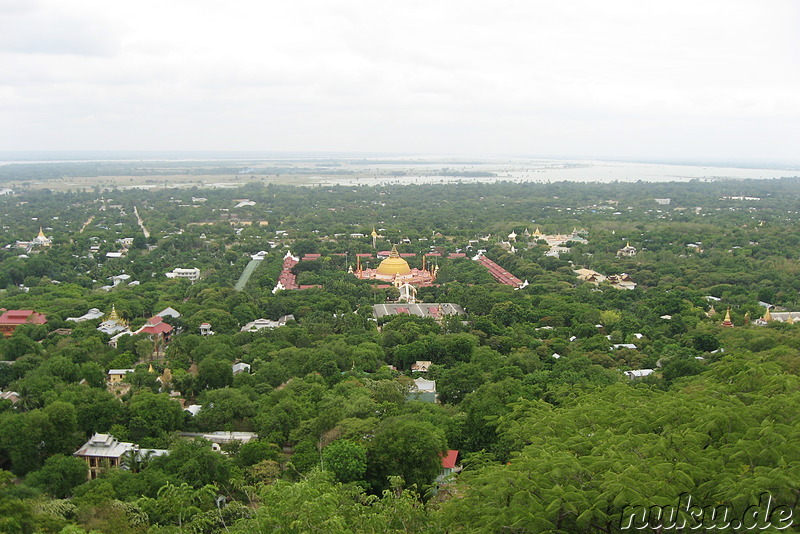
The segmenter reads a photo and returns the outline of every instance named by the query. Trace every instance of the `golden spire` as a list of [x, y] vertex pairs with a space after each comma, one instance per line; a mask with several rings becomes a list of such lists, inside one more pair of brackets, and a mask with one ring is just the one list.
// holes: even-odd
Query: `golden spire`
[[359, 274], [362, 271], [361, 266], [360, 256], [356, 255], [357, 261], [357, 265], [356, 270]]
[[426, 256], [423, 252], [422, 259], [422, 269], [423, 271], [426, 270]]
[[787, 324], [794, 324], [794, 320], [791, 314], [789, 314], [787, 318]]
[[731, 320], [730, 312], [730, 308], [728, 308], [726, 312], [725, 318], [722, 323], [721, 325], [725, 327], [732, 327], [734, 326]]
[[149, 373], [154, 373], [154, 369], [152, 365], [152, 363], [150, 363], [148, 370]]
[[392, 258], [399, 258], [400, 256], [398, 251], [397, 250], [397, 245], [393, 243], [392, 248], [389, 257]]
[[762, 319], [763, 321], [768, 322], [772, 321], [773, 319], [769, 308], [767, 308], [765, 313]]
[[40, 226], [40, 230], [38, 236], [40, 238], [46, 238], [45, 234], [44, 234], [42, 226]]
[[113, 321], [118, 322], [120, 318], [117, 312], [116, 311], [115, 306], [116, 305], [112, 304], [112, 311], [109, 313], [107, 321]]
[[374, 225], [371, 234], [371, 235], [373, 238], [377, 238], [378, 236], [377, 232], [376, 231]]
[[717, 314], [717, 312], [715, 309], [714, 305], [712, 304], [707, 314], [708, 317], [711, 317]]

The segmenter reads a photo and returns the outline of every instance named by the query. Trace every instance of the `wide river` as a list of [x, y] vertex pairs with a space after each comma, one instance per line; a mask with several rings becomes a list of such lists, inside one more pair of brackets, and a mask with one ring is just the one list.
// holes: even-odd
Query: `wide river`
[[[536, 182], [542, 183], [564, 181], [587, 182], [634, 182], [638, 181], [653, 182], [677, 182], [693, 180], [758, 179], [770, 179], [800, 176], [800, 169], [767, 169], [622, 162], [566, 160], [533, 160], [493, 161], [466, 164], [434, 162], [394, 162], [387, 164], [370, 164], [368, 160], [359, 165], [349, 163], [346, 168], [360, 172], [360, 177], [344, 176], [326, 176], [322, 173], [310, 180], [317, 183], [351, 185], [493, 182], [497, 181]], [[477, 176], [482, 173], [493, 173], [495, 176]], [[444, 168], [447, 175], [441, 175]]]

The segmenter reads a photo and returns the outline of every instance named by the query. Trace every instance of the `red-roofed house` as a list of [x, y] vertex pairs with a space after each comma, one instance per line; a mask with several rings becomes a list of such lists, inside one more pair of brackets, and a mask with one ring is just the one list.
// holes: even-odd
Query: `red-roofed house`
[[1, 310], [4, 312], [0, 316], [0, 331], [4, 336], [8, 337], [12, 335], [17, 327], [24, 324], [46, 324], [46, 315], [31, 310]]
[[457, 465], [458, 458], [459, 454], [459, 450], [449, 450], [444, 454], [442, 456], [442, 472], [437, 478], [437, 482], [446, 482], [452, 475], [461, 471], [461, 467]]
[[164, 342], [168, 342], [173, 328], [172, 326], [165, 322], [161, 316], [157, 315], [152, 317], [140, 328], [132, 334], [146, 334], [154, 338], [160, 337]]

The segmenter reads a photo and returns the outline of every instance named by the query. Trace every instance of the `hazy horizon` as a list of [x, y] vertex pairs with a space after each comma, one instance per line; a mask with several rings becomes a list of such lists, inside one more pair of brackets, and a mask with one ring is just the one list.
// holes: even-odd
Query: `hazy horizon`
[[456, 163], [474, 162], [485, 163], [505, 161], [597, 162], [722, 168], [791, 170], [800, 170], [800, 158], [792, 160], [739, 160], [717, 161], [682, 159], [635, 159], [594, 157], [590, 156], [572, 157], [545, 155], [499, 154], [482, 154], [478, 155], [458, 154], [394, 153], [299, 151], [270, 152], [266, 151], [230, 151], [208, 150], [184, 151], [158, 150], [154, 151], [116, 150], [78, 150], [66, 151], [52, 150], [6, 151], [0, 150], [0, 165], [11, 164], [73, 162], [111, 162], [130, 161], [155, 162], [198, 161], [202, 162], [225, 161], [315, 160], [326, 159], [343, 161], [361, 159], [368, 161], [397, 160], [407, 164]]

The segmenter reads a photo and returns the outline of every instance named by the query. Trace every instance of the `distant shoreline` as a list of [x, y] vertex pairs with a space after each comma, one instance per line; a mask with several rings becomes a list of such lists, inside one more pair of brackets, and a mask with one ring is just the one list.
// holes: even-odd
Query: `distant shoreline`
[[800, 168], [776, 168], [631, 162], [582, 159], [508, 158], [466, 159], [416, 156], [411, 157], [285, 157], [213, 159], [108, 159], [0, 161], [0, 184], [12, 188], [46, 188], [62, 190], [95, 187], [107, 189], [150, 189], [239, 187], [249, 183], [272, 183], [305, 186], [320, 185], [365, 186], [513, 182], [524, 183], [581, 182], [587, 183], [640, 182], [654, 183], [792, 178], [800, 176]]

